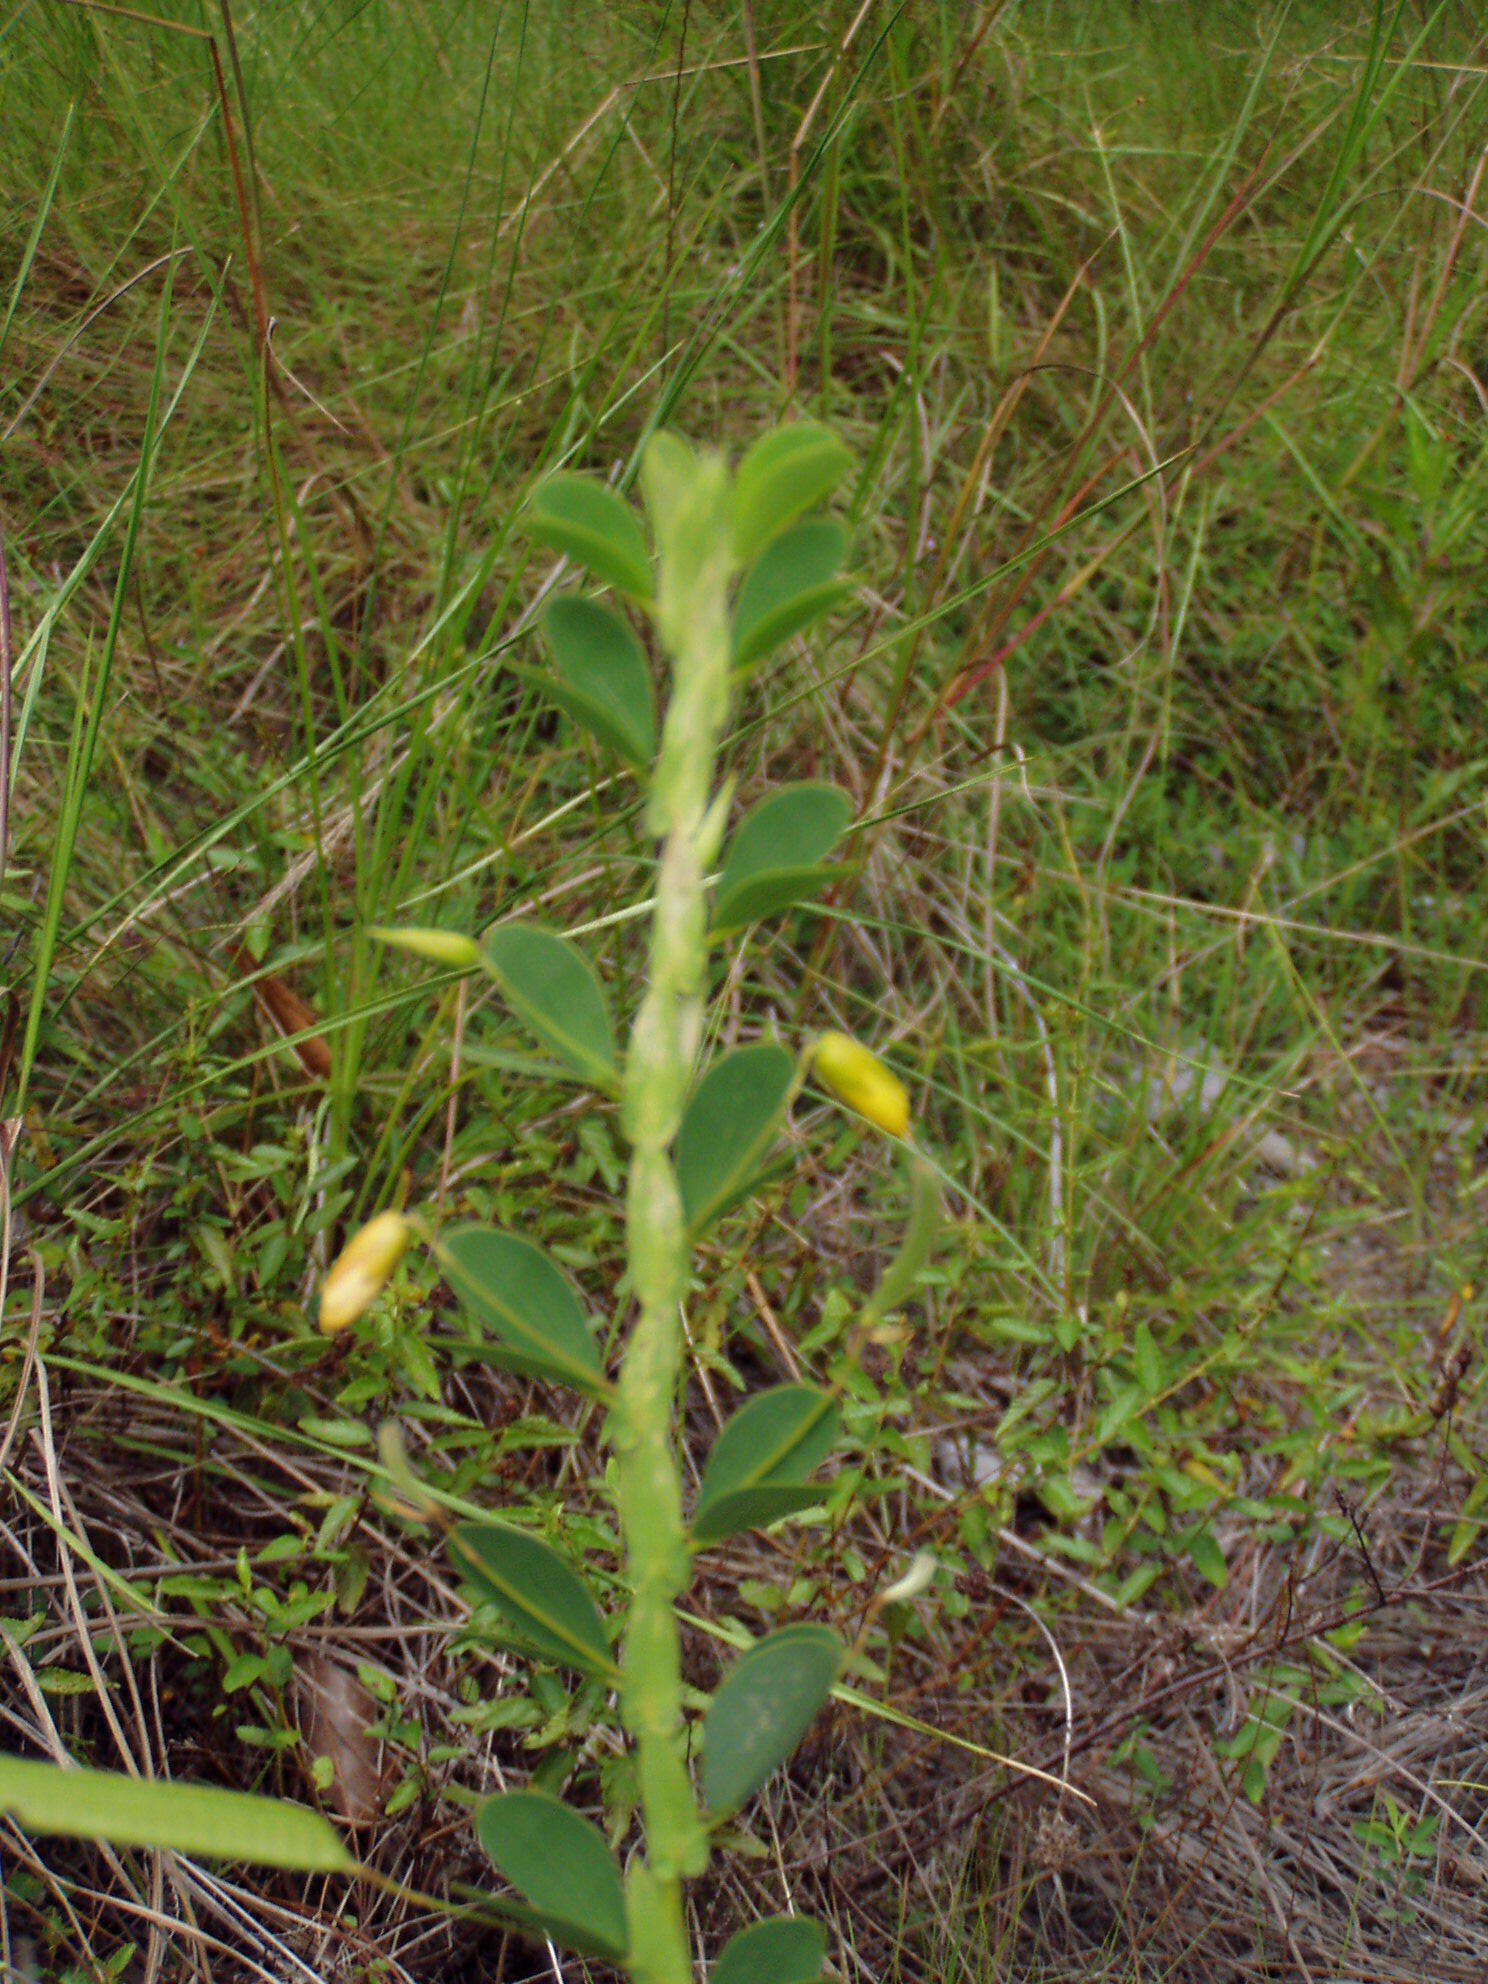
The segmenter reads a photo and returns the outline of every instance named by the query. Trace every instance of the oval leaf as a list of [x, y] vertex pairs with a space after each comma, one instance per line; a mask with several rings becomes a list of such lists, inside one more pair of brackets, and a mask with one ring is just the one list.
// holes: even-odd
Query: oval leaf
[[601, 579], [637, 599], [648, 599], [651, 589], [651, 569], [644, 532], [639, 517], [623, 497], [593, 477], [562, 472], [548, 478], [533, 491], [524, 519], [529, 534], [545, 545], [580, 562]]
[[692, 1528], [695, 1543], [708, 1544], [748, 1527], [775, 1520], [821, 1498], [808, 1484], [810, 1475], [832, 1449], [840, 1425], [840, 1408], [830, 1394], [806, 1385], [786, 1385], [766, 1391], [747, 1403], [720, 1432], [704, 1466]]
[[544, 927], [528, 923], [512, 923], [491, 930], [481, 942], [481, 962], [514, 1013], [535, 1037], [551, 1048], [574, 1074], [610, 1094], [620, 1085], [615, 1040], [604, 992], [590, 966], [575, 945]]
[[839, 572], [846, 548], [846, 533], [836, 522], [815, 518], [799, 524], [776, 540], [753, 565], [740, 586], [733, 618], [733, 663], [736, 668], [746, 669], [835, 606], [847, 590]]
[[589, 1591], [572, 1568], [552, 1548], [527, 1533], [493, 1522], [458, 1524], [449, 1540], [459, 1567], [482, 1597], [495, 1606], [514, 1641], [540, 1656], [612, 1679], [618, 1675], [600, 1613]]
[[743, 820], [728, 847], [716, 891], [713, 919], [716, 930], [735, 928], [788, 907], [810, 895], [833, 873], [824, 860], [851, 820], [854, 806], [846, 793], [828, 784], [797, 784], [763, 799]]
[[1217, 1589], [1223, 1589], [1228, 1579], [1227, 1565], [1222, 1551], [1211, 1530], [1203, 1527], [1188, 1540], [1188, 1556], [1207, 1581]]
[[534, 1923], [568, 1948], [615, 1962], [624, 1959], [627, 1943], [624, 1897], [620, 1874], [601, 1831], [547, 1792], [522, 1790], [489, 1797], [476, 1813], [476, 1833], [493, 1864], [529, 1905]]
[[741, 564], [748, 565], [792, 523], [830, 496], [851, 464], [850, 450], [831, 430], [818, 422], [804, 421], [777, 428], [751, 445], [738, 465], [733, 491], [733, 533], [736, 556]]
[[543, 616], [542, 629], [553, 660], [552, 674], [527, 669], [517, 671], [629, 765], [644, 769], [657, 746], [654, 690], [644, 651], [626, 620], [599, 602], [583, 598], [554, 599]]
[[201, 1857], [316, 1872], [355, 1871], [356, 1861], [323, 1815], [299, 1804], [209, 1786], [140, 1779], [92, 1769], [69, 1769], [38, 1761], [0, 1757], [0, 1813], [15, 1819], [24, 1831], [151, 1849], [167, 1849]]
[[734, 1935], [710, 1972], [710, 1984], [817, 1984], [825, 1956], [827, 1937], [824, 1925], [804, 1917], [784, 1916], [760, 1921]]
[[726, 1815], [738, 1809], [789, 1755], [828, 1697], [842, 1656], [841, 1644], [828, 1629], [808, 1623], [785, 1627], [755, 1644], [726, 1676], [709, 1705], [704, 1724], [703, 1792], [706, 1804], [715, 1815]]
[[467, 1225], [441, 1239], [437, 1253], [446, 1276], [465, 1310], [499, 1340], [492, 1360], [522, 1374], [570, 1383], [592, 1393], [603, 1388], [604, 1378], [599, 1350], [572, 1284], [539, 1248], [527, 1241], [482, 1225]]
[[761, 1043], [726, 1053], [709, 1068], [687, 1106], [677, 1139], [674, 1160], [686, 1221], [693, 1232], [704, 1227], [743, 1195], [775, 1139], [794, 1078], [795, 1065], [790, 1053], [775, 1044]]

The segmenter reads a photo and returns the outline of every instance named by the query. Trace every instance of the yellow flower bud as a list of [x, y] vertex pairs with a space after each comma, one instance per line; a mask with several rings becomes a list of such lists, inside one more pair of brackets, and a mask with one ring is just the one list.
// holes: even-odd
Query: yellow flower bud
[[846, 1035], [834, 1032], [821, 1035], [813, 1051], [813, 1065], [818, 1078], [844, 1103], [889, 1135], [903, 1137], [908, 1133], [910, 1122], [909, 1094], [902, 1082], [870, 1051]]
[[385, 1286], [406, 1247], [411, 1233], [410, 1222], [397, 1212], [387, 1211], [374, 1218], [354, 1236], [331, 1266], [322, 1289], [318, 1322], [323, 1333], [332, 1334], [347, 1328], [363, 1314]]
[[398, 947], [430, 962], [465, 971], [474, 969], [480, 960], [479, 948], [471, 938], [458, 932], [426, 927], [374, 927], [367, 932], [375, 940]]

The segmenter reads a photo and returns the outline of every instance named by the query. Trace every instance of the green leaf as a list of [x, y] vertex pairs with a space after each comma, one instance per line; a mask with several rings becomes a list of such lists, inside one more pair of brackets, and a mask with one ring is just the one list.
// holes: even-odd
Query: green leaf
[[1152, 1399], [1163, 1389], [1165, 1375], [1163, 1362], [1150, 1327], [1144, 1322], [1137, 1325], [1133, 1338], [1133, 1353], [1136, 1375], [1144, 1397]]
[[650, 597], [651, 569], [644, 532], [638, 516], [624, 498], [591, 476], [560, 472], [540, 484], [531, 497], [524, 520], [529, 536], [587, 566], [599, 579], [642, 601]]
[[656, 747], [655, 693], [644, 651], [632, 630], [620, 615], [596, 600], [566, 597], [553, 600], [542, 617], [542, 630], [553, 659], [553, 673], [521, 668], [519, 674], [627, 763], [641, 770], [649, 764]]
[[839, 571], [846, 549], [846, 533], [837, 522], [816, 518], [797, 525], [776, 540], [752, 566], [740, 586], [733, 618], [733, 661], [735, 668], [746, 669], [834, 607], [847, 592]]
[[1227, 1583], [1228, 1575], [1226, 1562], [1220, 1547], [1210, 1530], [1206, 1528], [1200, 1530], [1188, 1540], [1188, 1556], [1204, 1578], [1217, 1589], [1222, 1589]]
[[710, 1973], [710, 1984], [818, 1984], [826, 1951], [826, 1930], [822, 1924], [803, 1917], [783, 1916], [761, 1921], [739, 1932], [729, 1941]]
[[832, 1396], [811, 1386], [789, 1385], [768, 1390], [748, 1402], [721, 1430], [704, 1465], [692, 1527], [694, 1542], [705, 1546], [742, 1529], [776, 1520], [820, 1499], [819, 1491], [808, 1485], [811, 1473], [829, 1453], [837, 1437], [841, 1411]]
[[511, 923], [490, 931], [481, 942], [481, 961], [515, 1015], [577, 1075], [609, 1094], [619, 1088], [619, 1069], [613, 1028], [601, 984], [576, 946], [547, 928], [529, 923]]
[[482, 1597], [494, 1604], [514, 1640], [533, 1653], [613, 1680], [618, 1673], [597, 1605], [580, 1577], [552, 1548], [527, 1533], [496, 1522], [469, 1522], [458, 1525], [450, 1535], [451, 1548], [461, 1569]]
[[784, 909], [810, 895], [834, 874], [824, 860], [852, 818], [853, 806], [847, 794], [829, 784], [796, 784], [768, 797], [753, 809], [740, 824], [726, 852], [714, 902], [713, 923], [716, 930], [734, 928]]
[[727, 1053], [712, 1063], [687, 1105], [675, 1147], [675, 1167], [686, 1220], [690, 1231], [698, 1232], [742, 1196], [775, 1139], [794, 1078], [795, 1062], [785, 1048], [762, 1042]]
[[499, 1339], [492, 1360], [518, 1373], [566, 1382], [591, 1393], [604, 1389], [604, 1375], [599, 1350], [573, 1285], [539, 1248], [527, 1241], [482, 1225], [464, 1225], [439, 1241], [438, 1254], [444, 1272], [465, 1310]]
[[836, 1636], [820, 1625], [799, 1624], [783, 1628], [756, 1643], [725, 1677], [710, 1703], [704, 1723], [703, 1793], [708, 1808], [718, 1817], [736, 1811], [788, 1756], [828, 1697], [843, 1653]]
[[754, 443], [741, 460], [735, 475], [733, 498], [733, 532], [735, 552], [741, 564], [749, 564], [792, 523], [830, 496], [851, 464], [851, 452], [832, 431], [818, 422], [804, 421], [777, 428]]
[[490, 1796], [478, 1809], [475, 1830], [490, 1860], [529, 1905], [533, 1922], [566, 1947], [613, 1962], [623, 1961], [627, 1947], [624, 1895], [618, 1867], [598, 1827], [544, 1791], [523, 1790]]
[[42, 1762], [0, 1756], [0, 1812], [15, 1819], [23, 1830], [147, 1849], [169, 1849], [196, 1856], [314, 1872], [354, 1872], [356, 1862], [329, 1822], [319, 1812], [295, 1803], [202, 1785], [138, 1779], [92, 1769], [69, 1769]]

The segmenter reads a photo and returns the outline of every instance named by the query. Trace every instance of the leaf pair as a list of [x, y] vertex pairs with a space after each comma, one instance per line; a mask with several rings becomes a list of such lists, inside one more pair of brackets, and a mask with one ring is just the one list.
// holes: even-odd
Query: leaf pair
[[732, 496], [732, 528], [735, 554], [741, 566], [748, 566], [799, 519], [829, 499], [851, 465], [852, 455], [841, 439], [820, 422], [804, 421], [779, 426], [755, 441], [741, 459], [734, 476]]
[[[443, 1270], [467, 1314], [488, 1334], [483, 1353], [502, 1368], [572, 1385], [594, 1396], [608, 1388], [598, 1347], [573, 1284], [537, 1246], [483, 1225], [468, 1225], [443, 1238], [438, 1249]], [[494, 1521], [459, 1524], [449, 1539], [453, 1555], [477, 1593], [496, 1609], [509, 1640], [530, 1653], [614, 1682], [619, 1674], [600, 1611], [583, 1580], [556, 1551], [531, 1534]]]
[[[654, 758], [657, 742], [656, 696], [645, 652], [627, 620], [600, 600], [566, 596], [553, 600], [543, 612], [541, 627], [550, 658], [548, 670], [518, 667], [515, 671], [633, 770], [644, 771]], [[732, 657], [735, 668], [746, 670], [836, 606], [848, 590], [840, 572], [847, 545], [843, 527], [829, 520], [811, 520], [792, 529], [760, 557], [741, 584], [733, 616]]]
[[803, 1917], [783, 1916], [760, 1921], [733, 1936], [711, 1971], [710, 1984], [819, 1984], [826, 1946], [826, 1932], [821, 1924]]
[[[778, 427], [750, 446], [732, 478], [731, 519], [734, 552], [739, 566], [748, 567], [802, 517], [828, 500], [851, 464], [851, 454], [843, 442], [821, 423], [806, 421]], [[619, 493], [588, 474], [558, 473], [537, 485], [524, 517], [530, 536], [585, 566], [600, 579], [640, 603], [649, 602], [652, 592], [651, 566], [644, 531], [637, 513]]]
[[674, 1165], [688, 1231], [696, 1236], [747, 1193], [776, 1138], [795, 1082], [795, 1061], [787, 1051], [774, 1043], [755, 1043], [719, 1056], [707, 1069], [686, 1107], [674, 1148]]
[[[497, 986], [513, 1013], [571, 1074], [609, 1095], [618, 1094], [621, 1077], [614, 1027], [605, 993], [591, 966], [573, 943], [541, 924], [526, 921], [502, 924], [487, 933], [479, 947], [481, 967]], [[762, 800], [743, 820], [726, 850], [714, 898], [712, 924], [717, 934], [783, 911], [815, 893], [842, 872], [825, 859], [853, 816], [852, 801], [838, 787], [802, 782]]]
[[[526, 1790], [490, 1797], [477, 1813], [477, 1833], [494, 1865], [521, 1895], [523, 1906], [507, 1906], [514, 1917], [582, 1953], [622, 1963], [628, 1947], [624, 1889], [613, 1855], [597, 1826], [545, 1792]], [[753, 1645], [736, 1663], [713, 1697], [704, 1720], [703, 1796], [715, 1819], [738, 1809], [790, 1755], [830, 1693], [843, 1654], [839, 1641], [824, 1627], [803, 1624], [786, 1627]], [[825, 1943], [818, 1927], [784, 1918], [746, 1930], [725, 1949], [714, 1976], [725, 1984], [815, 1984]]]
[[[609, 1390], [599, 1348], [575, 1285], [542, 1250], [529, 1241], [482, 1224], [468, 1224], [444, 1236], [436, 1247], [442, 1269], [464, 1312], [481, 1329], [483, 1354], [498, 1367], [599, 1395]], [[777, 1132], [795, 1078], [791, 1055], [774, 1044], [760, 1043], [725, 1054], [711, 1066], [687, 1107], [675, 1148], [679, 1187], [689, 1228], [697, 1233], [732, 1206], [749, 1188]]]
[[848, 544], [844, 527], [830, 519], [810, 519], [789, 530], [761, 554], [742, 580], [734, 605], [731, 658], [735, 670], [748, 671], [785, 642], [830, 612], [845, 598], [848, 588], [841, 572]]
[[721, 1430], [703, 1468], [691, 1529], [694, 1543], [705, 1547], [741, 1530], [778, 1521], [820, 1499], [820, 1490], [810, 1485], [810, 1476], [835, 1444], [840, 1422], [840, 1408], [830, 1394], [806, 1385], [787, 1385], [768, 1390], [749, 1401]]
[[501, 1523], [488, 1521], [460, 1523], [450, 1534], [452, 1556], [476, 1592], [498, 1612], [509, 1640], [531, 1655], [616, 1683], [620, 1677], [602, 1617], [588, 1588], [558, 1552], [534, 1536]]
[[[495, 1867], [523, 1897], [524, 1907], [507, 1906], [507, 1912], [574, 1950], [614, 1963], [623, 1961], [629, 1946], [624, 1891], [618, 1867], [601, 1831], [547, 1792], [525, 1790], [496, 1795], [483, 1803], [475, 1821], [478, 1837]], [[817, 1984], [827, 1942], [821, 1925], [803, 1918], [779, 1917], [754, 1924], [731, 1939], [713, 1969], [712, 1984]]]
[[439, 1241], [438, 1256], [445, 1275], [466, 1314], [486, 1333], [485, 1356], [500, 1368], [552, 1382], [569, 1384], [593, 1396], [608, 1389], [599, 1348], [573, 1284], [543, 1251], [530, 1242], [478, 1223], [459, 1227]]
[[506, 1906], [509, 1913], [571, 1949], [615, 1963], [623, 1961], [629, 1944], [621, 1873], [599, 1828], [547, 1792], [523, 1790], [492, 1796], [481, 1805], [476, 1818], [476, 1832], [491, 1861], [524, 1899], [525, 1907]]
[[547, 671], [519, 667], [516, 671], [634, 770], [645, 770], [655, 754], [657, 739], [656, 699], [646, 655], [628, 622], [604, 603], [584, 597], [561, 597], [548, 604], [540, 623], [553, 666]]
[[729, 931], [780, 912], [814, 895], [842, 871], [825, 859], [852, 819], [853, 805], [847, 794], [830, 784], [804, 783], [789, 786], [760, 802], [741, 822], [726, 850], [714, 897], [712, 922], [715, 932]]
[[[465, 1311], [490, 1335], [483, 1352], [497, 1366], [598, 1394], [607, 1388], [599, 1350], [573, 1285], [540, 1249], [524, 1240], [479, 1224], [458, 1229], [439, 1244], [442, 1267]], [[837, 1404], [829, 1395], [807, 1385], [773, 1388], [750, 1401], [719, 1433], [704, 1468], [693, 1526], [694, 1541], [707, 1545], [745, 1528], [778, 1520], [817, 1499], [808, 1477], [832, 1448], [840, 1422]]]
[[[626, 619], [607, 606], [589, 598], [567, 597], [554, 600], [543, 613], [542, 629], [552, 662], [551, 671], [520, 669], [519, 673], [631, 767], [644, 770], [656, 749], [656, 710], [654, 690], [645, 653]], [[597, 577], [638, 602], [649, 601], [653, 589], [650, 556], [640, 518], [622, 496], [591, 476], [559, 473], [538, 486], [525, 514], [528, 531], [536, 540], [586, 566]]]
[[702, 1796], [715, 1818], [726, 1817], [745, 1803], [790, 1755], [829, 1696], [844, 1653], [836, 1635], [823, 1626], [803, 1623], [785, 1627], [756, 1642], [730, 1670], [713, 1696], [703, 1722]]
[[[851, 461], [844, 444], [818, 423], [804, 422], [768, 434], [745, 454], [734, 479], [731, 508], [735, 553], [746, 570], [734, 608], [732, 646], [734, 666], [745, 670], [838, 604], [846, 589], [840, 574], [847, 534], [833, 521], [803, 517], [830, 496]], [[519, 669], [519, 673], [631, 768], [645, 770], [658, 743], [655, 694], [644, 650], [627, 620], [598, 600], [569, 596], [550, 603], [541, 622], [552, 665], [547, 670]], [[588, 568], [596, 577], [638, 603], [649, 604], [653, 591], [651, 564], [642, 521], [622, 496], [592, 476], [566, 473], [550, 477], [534, 491], [525, 518], [530, 536]]]
[[605, 1093], [617, 1095], [620, 1085], [619, 1057], [608, 1003], [597, 976], [576, 945], [540, 924], [517, 922], [500, 925], [486, 935], [479, 948], [482, 967], [496, 984], [513, 1013], [541, 1043], [551, 1049], [568, 1072]]

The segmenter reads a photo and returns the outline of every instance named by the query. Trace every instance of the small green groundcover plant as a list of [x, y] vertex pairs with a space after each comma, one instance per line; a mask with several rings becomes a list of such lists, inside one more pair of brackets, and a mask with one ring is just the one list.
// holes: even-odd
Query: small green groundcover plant
[[[539, 487], [527, 513], [532, 536], [589, 571], [613, 597], [557, 596], [543, 614], [546, 666], [528, 672], [533, 685], [644, 781], [646, 827], [658, 844], [646, 983], [622, 1054], [601, 980], [574, 942], [529, 920], [502, 923], [478, 941], [447, 930], [387, 930], [378, 935], [436, 963], [487, 976], [517, 1022], [552, 1056], [554, 1071], [615, 1104], [629, 1156], [624, 1218], [632, 1320], [617, 1376], [609, 1375], [579, 1294], [561, 1268], [528, 1238], [475, 1223], [437, 1232], [419, 1213], [383, 1212], [350, 1241], [323, 1283], [319, 1323], [329, 1333], [351, 1326], [378, 1296], [411, 1241], [422, 1240], [498, 1365], [581, 1393], [602, 1411], [625, 1561], [618, 1636], [577, 1568], [528, 1531], [493, 1519], [447, 1526], [446, 1544], [496, 1632], [522, 1654], [584, 1675], [617, 1705], [632, 1760], [642, 1839], [623, 1870], [601, 1828], [547, 1791], [523, 1788], [487, 1798], [474, 1822], [483, 1848], [512, 1890], [502, 1910], [562, 1946], [609, 1961], [643, 1984], [694, 1984], [683, 1887], [706, 1871], [713, 1836], [789, 1756], [834, 1687], [848, 1652], [825, 1625], [795, 1622], [756, 1640], [730, 1667], [700, 1715], [688, 1716], [677, 1611], [699, 1553], [748, 1528], [776, 1523], [820, 1500], [811, 1478], [835, 1444], [840, 1410], [831, 1392], [799, 1382], [758, 1393], [723, 1427], [707, 1456], [689, 1517], [676, 1450], [685, 1298], [698, 1239], [754, 1189], [806, 1073], [906, 1150], [914, 1186], [910, 1232], [862, 1317], [870, 1325], [909, 1293], [928, 1246], [936, 1202], [930, 1169], [913, 1146], [904, 1085], [857, 1041], [829, 1033], [796, 1052], [773, 1040], [737, 1047], [699, 1067], [710, 978], [741, 931], [807, 901], [840, 871], [830, 858], [853, 817], [848, 795], [828, 784], [791, 784], [768, 795], [726, 836], [733, 788], [717, 769], [734, 684], [772, 648], [811, 625], [843, 595], [844, 530], [819, 512], [849, 466], [846, 448], [823, 426], [802, 422], [768, 433], [736, 466], [663, 432], [649, 441], [640, 471], [645, 516], [594, 478], [558, 474]], [[712, 1965], [713, 1984], [816, 1984], [826, 1952], [822, 1925], [791, 1915], [756, 1923], [734, 1938]], [[353, 1864], [317, 1814], [239, 1796], [217, 1850], [326, 1868]], [[165, 1809], [172, 1787], [131, 1785], [114, 1837], [203, 1850], [205, 1807], [174, 1824]], [[99, 1804], [73, 1786], [73, 1824], [47, 1823], [45, 1791], [6, 1774], [48, 1767], [0, 1763], [0, 1806], [40, 1829], [105, 1834]], [[636, 618], [649, 623], [669, 665], [669, 696], [660, 718]], [[393, 1440], [383, 1458], [408, 1501], [420, 1496]], [[252, 1806], [271, 1847], [255, 1848]], [[292, 1814], [276, 1833], [266, 1813]]]

